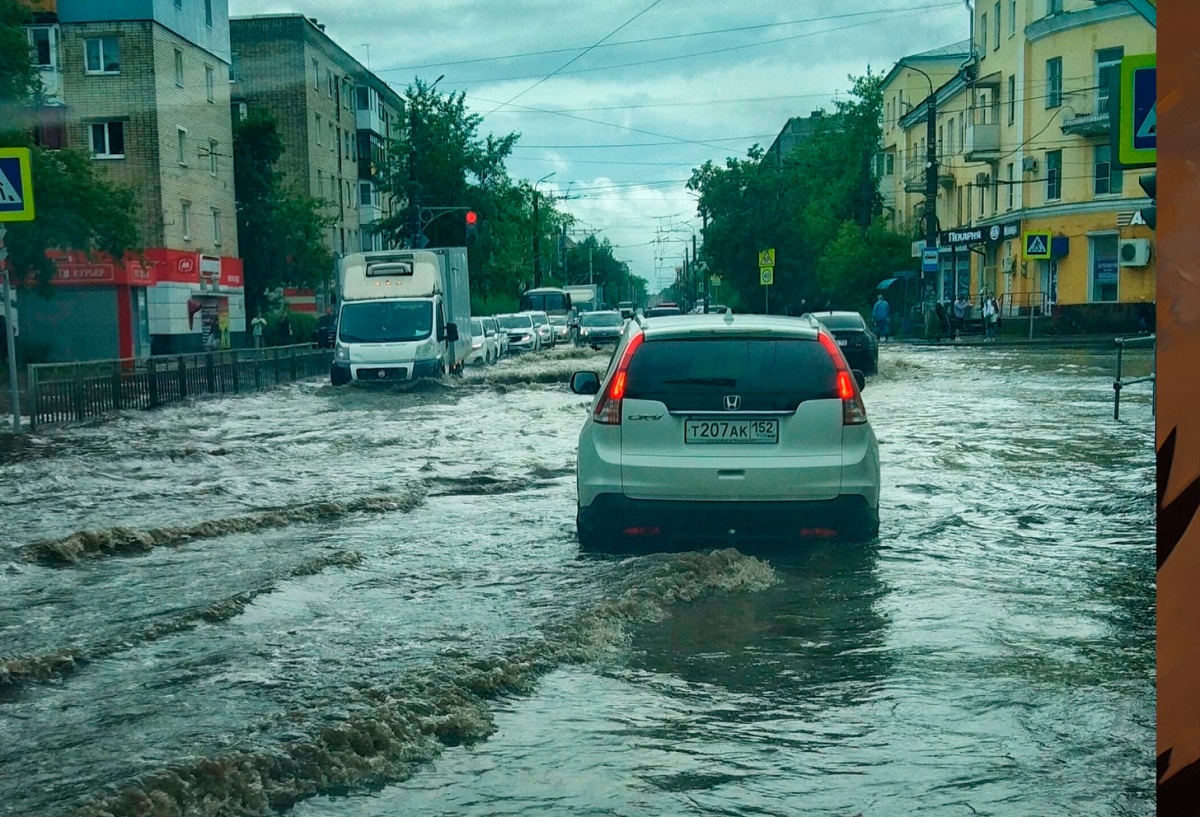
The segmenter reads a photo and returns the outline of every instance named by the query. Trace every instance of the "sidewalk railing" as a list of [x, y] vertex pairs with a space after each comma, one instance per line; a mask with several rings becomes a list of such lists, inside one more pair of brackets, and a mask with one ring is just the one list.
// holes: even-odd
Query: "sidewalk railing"
[[1126, 347], [1155, 346], [1156, 342], [1156, 335], [1152, 334], [1147, 336], [1139, 336], [1115, 339], [1117, 351], [1116, 371], [1113, 384], [1114, 394], [1114, 420], [1119, 420], [1121, 392], [1124, 387], [1145, 382], [1150, 382], [1152, 391], [1151, 400], [1151, 415], [1155, 416], [1156, 388], [1156, 375], [1153, 371], [1149, 375], [1138, 377], [1123, 378], [1123, 352]]
[[155, 357], [56, 364], [32, 364], [28, 366], [26, 411], [30, 419], [30, 428], [75, 422], [119, 411], [147, 409], [200, 396], [235, 394], [266, 389], [327, 373], [333, 352], [308, 344], [259, 349], [243, 349]]

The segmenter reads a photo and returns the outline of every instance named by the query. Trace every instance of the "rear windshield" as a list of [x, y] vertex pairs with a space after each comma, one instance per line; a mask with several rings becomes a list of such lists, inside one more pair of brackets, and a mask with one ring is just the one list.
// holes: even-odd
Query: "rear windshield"
[[626, 398], [662, 401], [669, 410], [726, 411], [726, 397], [738, 397], [740, 411], [793, 411], [804, 400], [836, 398], [837, 369], [828, 351], [818, 341], [801, 339], [766, 339], [703, 338], [653, 341], [646, 341], [633, 356], [627, 373]]
[[519, 329], [532, 327], [532, 321], [528, 315], [517, 316], [503, 316], [496, 319], [500, 327], [506, 329]]
[[829, 329], [861, 329], [865, 327], [865, 323], [861, 316], [856, 314], [852, 315], [817, 315], [818, 320]]
[[681, 315], [682, 313], [678, 307], [658, 307], [649, 309], [645, 313], [645, 317], [649, 318], [673, 315]]

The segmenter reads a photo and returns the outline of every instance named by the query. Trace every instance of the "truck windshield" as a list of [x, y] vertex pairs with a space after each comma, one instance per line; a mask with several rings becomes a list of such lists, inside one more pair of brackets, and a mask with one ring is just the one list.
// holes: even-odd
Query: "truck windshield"
[[433, 304], [429, 301], [375, 301], [343, 304], [339, 326], [339, 339], [346, 343], [381, 343], [419, 341], [431, 337], [433, 321]]

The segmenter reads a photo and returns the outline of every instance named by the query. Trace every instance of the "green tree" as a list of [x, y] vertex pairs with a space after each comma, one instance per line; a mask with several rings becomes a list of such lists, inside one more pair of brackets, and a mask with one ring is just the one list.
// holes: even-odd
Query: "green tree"
[[881, 220], [881, 200], [871, 166], [879, 142], [882, 77], [868, 70], [864, 76], [852, 78], [852, 98], [836, 102], [834, 113], [820, 118], [811, 136], [781, 161], [781, 166], [765, 160], [761, 146], [753, 146], [745, 159], [728, 159], [723, 167], [711, 162], [693, 171], [688, 187], [700, 194], [699, 211], [709, 216], [702, 253], [711, 274], [722, 275], [724, 292], [732, 292], [741, 304], [763, 304], [756, 254], [767, 247], [776, 249], [775, 283], [771, 292], [772, 311], [798, 310], [803, 299], [810, 308], [831, 299], [838, 307], [862, 308], [871, 302], [879, 278], [912, 265], [907, 239], [889, 231]]
[[31, 148], [32, 178], [37, 216], [34, 221], [8, 224], [9, 263], [17, 280], [34, 276], [40, 293], [49, 298], [55, 267], [46, 252], [53, 250], [75, 250], [121, 258], [138, 246], [135, 197], [130, 189], [110, 182], [89, 156], [74, 150], [49, 151], [35, 145], [30, 134], [41, 100], [41, 82], [31, 63], [27, 38], [23, 25], [32, 21], [30, 10], [15, 0], [0, 0], [0, 146]]
[[330, 279], [333, 273], [333, 259], [325, 239], [329, 227], [335, 223], [334, 217], [324, 212], [328, 205], [320, 199], [306, 196], [286, 186], [276, 166], [285, 149], [274, 117], [267, 111], [255, 109], [246, 119], [235, 125], [233, 150], [239, 245], [245, 268], [245, 292], [248, 315], [267, 311], [269, 291], [286, 286], [316, 286]]

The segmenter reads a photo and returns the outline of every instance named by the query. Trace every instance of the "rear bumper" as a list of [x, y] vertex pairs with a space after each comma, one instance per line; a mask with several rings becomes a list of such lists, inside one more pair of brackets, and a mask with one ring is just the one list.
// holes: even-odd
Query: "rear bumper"
[[617, 345], [621, 339], [619, 335], [611, 336], [581, 336], [580, 341], [582, 345], [594, 346], [611, 345]]
[[705, 502], [634, 500], [619, 494], [598, 495], [589, 506], [579, 509], [578, 522], [582, 538], [619, 549], [647, 548], [657, 550], [696, 546], [796, 542], [811, 538], [858, 540], [875, 536], [879, 523], [878, 506], [872, 508], [867, 497], [860, 495], [843, 495], [831, 500], [760, 502]]

